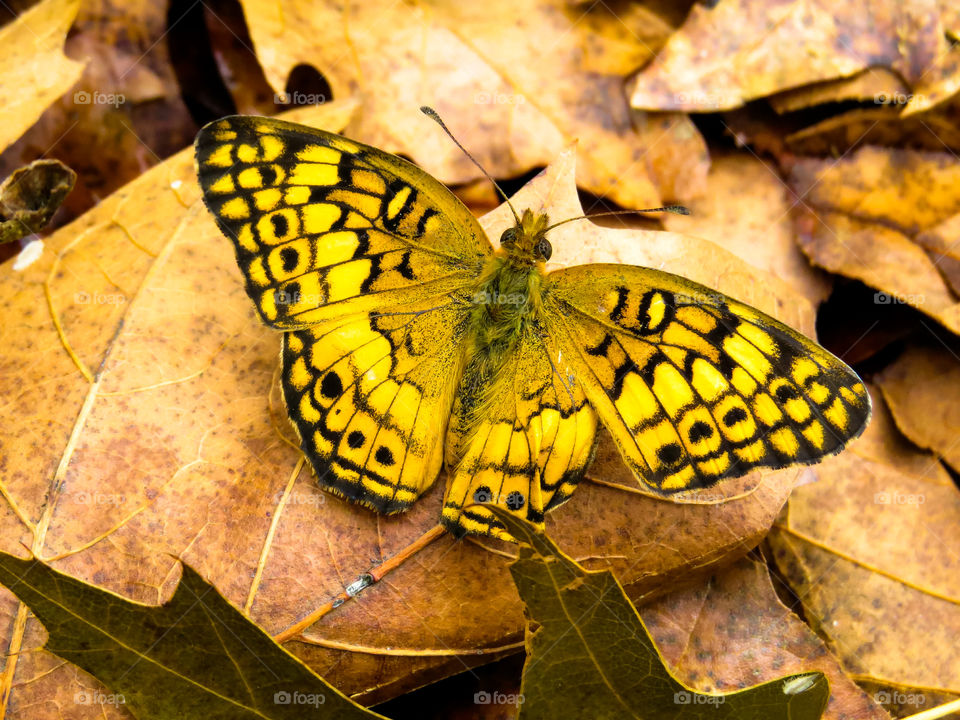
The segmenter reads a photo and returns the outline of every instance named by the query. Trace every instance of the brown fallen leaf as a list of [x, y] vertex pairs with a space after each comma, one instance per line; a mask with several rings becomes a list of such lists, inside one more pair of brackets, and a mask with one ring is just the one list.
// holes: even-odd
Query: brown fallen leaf
[[883, 720], [890, 717], [845, 674], [842, 666], [810, 628], [778, 599], [766, 565], [744, 558], [713, 576], [706, 582], [688, 590], [674, 592], [643, 607], [639, 611], [659, 650], [679, 678], [703, 692], [726, 692], [792, 673], [819, 670], [827, 676], [832, 693], [823, 720]]
[[960, 89], [960, 47], [955, 46], [946, 31], [956, 31], [960, 24], [956, 8], [945, 0], [928, 3], [903, 3], [898, 0], [857, 0], [838, 8], [820, 0], [777, 0], [765, 3], [736, 0], [711, 5], [695, 4], [685, 24], [673, 35], [657, 58], [635, 78], [630, 104], [636, 108], [706, 112], [733, 109], [748, 101], [812, 83], [847, 78], [875, 65], [885, 67], [903, 77], [912, 91], [906, 112], [920, 112], [948, 99]]
[[329, 82], [334, 98], [358, 97], [363, 110], [346, 130], [355, 138], [420, 161], [431, 174], [451, 184], [479, 178], [478, 170], [441, 134], [424, 132], [415, 108], [431, 104], [490, 173], [499, 177], [514, 175], [549, 162], [573, 140], [578, 140], [581, 160], [580, 185], [598, 195], [604, 195], [626, 207], [655, 207], [663, 199], [684, 201], [701, 191], [709, 160], [700, 134], [684, 114], [632, 113], [623, 95], [623, 80], [664, 41], [673, 28], [641, 5], [615, 15], [602, 4], [579, 6], [548, 0], [531, 1], [519, 9], [513, 0], [496, 0], [479, 5], [428, 0], [390, 5], [283, 2], [243, 1], [245, 17], [265, 74], [275, 92], [283, 93], [290, 70], [302, 62], [316, 67]]
[[791, 164], [788, 181], [803, 204], [797, 215], [798, 240], [802, 249], [816, 265], [861, 281], [880, 291], [875, 297], [878, 304], [908, 304], [929, 315], [954, 332], [960, 332], [960, 303], [938, 269], [939, 257], [932, 257], [917, 240], [923, 231], [931, 231], [960, 212], [960, 197], [955, 190], [960, 180], [960, 160], [950, 153], [927, 153], [905, 150], [865, 147], [839, 160], [803, 158]]
[[83, 0], [75, 17], [59, 11], [55, 19], [71, 31], [63, 49], [69, 57], [84, 61], [83, 72], [71, 75], [70, 90], [61, 96], [18, 133], [0, 161], [0, 175], [39, 157], [56, 157], [78, 173], [77, 187], [65, 203], [65, 213], [71, 220], [161, 160], [190, 143], [197, 129], [182, 99], [169, 57], [167, 8], [162, 4], [141, 0], [118, 3], [107, 0]]
[[895, 422], [901, 432], [919, 447], [931, 450], [949, 463], [955, 471], [960, 472], [960, 358], [948, 347], [941, 345], [911, 346], [874, 380], [881, 390]]
[[823, 104], [851, 101], [870, 103], [877, 105], [902, 105], [907, 102], [910, 88], [899, 75], [883, 67], [871, 67], [848, 78], [818, 82], [791, 90], [787, 90], [767, 98], [773, 108], [779, 113], [787, 113]]
[[0, 29], [0, 126], [0, 153], [4, 150], [38, 119], [47, 107], [75, 83], [83, 71], [84, 63], [71, 60], [63, 54], [63, 45], [67, 32], [80, 6], [80, 0], [44, 0]]
[[916, 693], [913, 713], [930, 707], [923, 690], [960, 694], [960, 657], [952, 640], [960, 633], [960, 492], [935, 457], [915, 449], [899, 435], [883, 403], [877, 400], [875, 417], [859, 443], [846, 453], [828, 460], [812, 470], [819, 480], [794, 490], [785, 514], [768, 537], [777, 564], [804, 605], [804, 614], [853, 678], [899, 693]]
[[[270, 633], [280, 633], [341, 593], [371, 567], [395, 556], [436, 525], [443, 491], [442, 481], [407, 514], [385, 519], [319, 492], [298, 451], [287, 443], [285, 410], [269, 401], [276, 384], [278, 336], [259, 323], [244, 291], [231, 249], [200, 205], [190, 157], [180, 153], [112, 196], [86, 216], [49, 237], [45, 254], [20, 271], [4, 265], [0, 284], [10, 341], [0, 358], [3, 397], [0, 455], [4, 459], [0, 535], [8, 550], [24, 544], [65, 572], [137, 600], [156, 602], [174, 583], [174, 555], [190, 563]], [[372, 702], [518, 649], [524, 620], [501, 553], [444, 536], [314, 625], [287, 646], [343, 691]], [[736, 558], [760, 541], [800, 474], [796, 469], [749, 477], [698, 501], [712, 504], [690, 507], [624, 489], [626, 468], [609, 449], [591, 476], [609, 484], [585, 483], [574, 499], [548, 518], [550, 533], [574, 558], [616, 571], [635, 596], [651, 597]], [[557, 258], [567, 262], [618, 260], [675, 271], [737, 297], [812, 333], [813, 308], [785, 284], [707, 241], [674, 233], [611, 230], [583, 221], [564, 225], [551, 236]], [[2, 610], [12, 618], [4, 650], [11, 660], [0, 680], [0, 693], [14, 692], [24, 708], [47, 697], [69, 701], [72, 673], [38, 648], [38, 631], [24, 609], [5, 596]], [[569, 153], [517, 197], [520, 207], [547, 205], [555, 219], [581, 214], [573, 173], [573, 154]], [[504, 207], [483, 218], [495, 238], [510, 216]], [[351, 108], [336, 104], [308, 109], [339, 122]]]
[[704, 237], [718, 244], [754, 265], [788, 282], [815, 306], [823, 301], [830, 292], [830, 282], [824, 273], [812, 267], [795, 243], [793, 223], [790, 216], [789, 188], [779, 176], [776, 168], [747, 153], [714, 154], [705, 193], [690, 206], [691, 214], [687, 216], [671, 214], [663, 217], [662, 222], [668, 230]]
[[851, 110], [791, 132], [785, 138], [785, 145], [794, 154], [838, 157], [864, 146], [872, 145], [933, 152], [954, 151], [960, 149], [960, 132], [952, 113], [934, 112], [905, 116], [897, 107], [880, 105]]

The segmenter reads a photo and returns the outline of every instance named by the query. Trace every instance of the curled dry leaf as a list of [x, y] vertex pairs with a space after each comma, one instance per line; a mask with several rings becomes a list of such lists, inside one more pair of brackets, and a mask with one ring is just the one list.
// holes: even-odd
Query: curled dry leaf
[[44, 228], [75, 184], [76, 174], [69, 168], [56, 160], [38, 160], [23, 168], [18, 169], [0, 184], [0, 244], [12, 242]]
[[884, 369], [876, 380], [897, 426], [909, 439], [922, 448], [929, 449], [948, 462], [956, 472], [960, 473], [960, 359], [950, 348], [940, 345], [923, 345], [908, 348], [896, 361]]
[[623, 80], [665, 40], [673, 28], [641, 5], [614, 15], [602, 3], [586, 6], [539, 0], [519, 5], [513, 0], [494, 0], [480, 4], [433, 1], [382, 5], [243, 0], [245, 17], [266, 77], [276, 92], [283, 92], [290, 71], [301, 62], [316, 67], [329, 82], [335, 98], [359, 97], [363, 106], [348, 134], [376, 146], [411, 157], [444, 182], [463, 182], [480, 177], [476, 168], [441, 133], [429, 132], [414, 109], [425, 104], [435, 107], [458, 137], [493, 176], [509, 176], [549, 162], [571, 142], [578, 139], [581, 162], [580, 186], [628, 207], [655, 207], [661, 199], [686, 200], [701, 191], [708, 164], [705, 145], [689, 118], [679, 114], [634, 114], [623, 97]]
[[[384, 518], [321, 493], [304, 468], [301, 452], [287, 443], [285, 409], [269, 400], [277, 382], [279, 337], [257, 321], [229, 245], [201, 205], [188, 150], [153, 169], [47, 240], [47, 252], [24, 269], [0, 268], [7, 341], [0, 356], [3, 404], [0, 438], [4, 500], [0, 531], [6, 549], [17, 553], [22, 543], [60, 570], [136, 600], [155, 603], [172, 589], [176, 556], [192, 564], [228, 598], [274, 635], [326, 604], [371, 567], [393, 557], [435, 526], [440, 513], [444, 478], [405, 515]], [[369, 703], [520, 648], [523, 617], [502, 554], [444, 536], [286, 645], [338, 688]], [[700, 498], [711, 505], [691, 507], [642, 495], [610, 445], [590, 475], [605, 484], [585, 482], [572, 501], [548, 517], [550, 533], [571, 556], [616, 572], [635, 597], [665, 592], [698, 571], [731, 561], [759, 542], [800, 474], [796, 469], [749, 476], [733, 487], [738, 496]], [[619, 261], [656, 266], [713, 286], [811, 333], [814, 317], [809, 303], [779, 281], [705, 240], [673, 233], [614, 230], [583, 222], [564, 225], [552, 237], [556, 257], [566, 262]], [[2, 692], [14, 691], [26, 706], [48, 697], [70, 702], [73, 673], [39, 648], [36, 622], [6, 594], [2, 611], [13, 618], [3, 644], [8, 661]], [[555, 220], [580, 214], [570, 152], [520, 194], [519, 206], [547, 207]], [[496, 238], [510, 215], [503, 206], [483, 219], [486, 229]], [[342, 112], [329, 123], [344, 120], [342, 106], [312, 107], [314, 114]]]
[[912, 90], [906, 112], [923, 111], [951, 97], [960, 87], [960, 47], [954, 46], [946, 31], [956, 29], [960, 23], [956, 8], [945, 0], [927, 3], [892, 0], [857, 0], [838, 7], [822, 0], [778, 0], [762, 3], [734, 0], [710, 5], [695, 3], [685, 24], [668, 41], [662, 53], [636, 78], [631, 98], [634, 108], [709, 112], [736, 108], [748, 101], [815, 82], [848, 78], [872, 66], [884, 66], [903, 77]]
[[83, 71], [84, 63], [71, 60], [64, 55], [63, 46], [66, 34], [80, 6], [80, 0], [44, 0], [0, 29], [0, 152], [5, 149], [39, 118], [46, 108], [75, 83]]
[[[947, 472], [934, 457], [911, 446], [900, 436], [875, 392], [875, 417], [863, 436], [850, 450], [812, 469], [819, 481], [796, 489], [790, 500], [786, 515], [768, 536], [777, 563], [803, 604], [805, 615], [854, 678], [906, 693], [910, 688], [960, 694], [960, 654], [951, 639], [960, 635], [960, 493]], [[919, 700], [912, 711], [926, 709], [932, 704]]]
[[945, 253], [926, 249], [944, 241], [939, 226], [960, 214], [960, 197], [955, 190], [960, 182], [960, 162], [954, 154], [865, 147], [838, 161], [807, 158], [796, 161], [790, 170], [790, 184], [804, 203], [797, 216], [798, 240], [801, 247], [814, 263], [833, 272], [860, 280], [880, 291], [875, 298], [878, 304], [906, 303], [934, 318], [955, 333], [960, 332], [960, 304], [938, 267]]
[[852, 101], [880, 104], [905, 104], [910, 91], [899, 75], [883, 67], [871, 67], [851, 77], [813, 83], [806, 86], [784, 91], [768, 98], [771, 105], [778, 113], [787, 113], [822, 104]]

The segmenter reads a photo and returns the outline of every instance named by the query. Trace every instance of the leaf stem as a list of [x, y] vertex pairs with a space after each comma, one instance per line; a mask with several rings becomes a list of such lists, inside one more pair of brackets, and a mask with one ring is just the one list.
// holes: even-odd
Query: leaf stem
[[415, 541], [379, 565], [362, 574], [358, 580], [298, 622], [274, 636], [276, 642], [281, 643], [297, 638], [304, 631], [334, 609], [339, 607], [368, 587], [378, 582], [389, 573], [401, 565], [418, 552], [446, 533], [445, 529], [438, 524], [422, 535]]

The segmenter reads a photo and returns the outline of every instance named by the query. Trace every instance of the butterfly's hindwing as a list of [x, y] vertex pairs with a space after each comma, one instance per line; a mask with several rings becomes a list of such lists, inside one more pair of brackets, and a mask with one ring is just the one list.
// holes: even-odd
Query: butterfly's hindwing
[[854, 372], [831, 354], [783, 324], [751, 308], [676, 276], [645, 268], [611, 265], [590, 265], [553, 272], [547, 296], [549, 327], [560, 345], [576, 359], [571, 360], [592, 403], [611, 432], [631, 468], [654, 492], [669, 493], [711, 485], [723, 478], [738, 476], [757, 466], [777, 468], [816, 461], [838, 451], [864, 428], [871, 409], [866, 389]]
[[198, 175], [206, 203], [225, 235], [234, 241], [238, 263], [245, 276], [247, 290], [265, 323], [281, 329], [301, 328], [346, 313], [359, 312], [407, 300], [409, 288], [416, 288], [418, 296], [436, 295], [462, 284], [463, 277], [475, 277], [492, 248], [473, 216], [447, 188], [415, 166], [392, 155], [333, 134], [273, 119], [236, 116], [220, 120], [202, 129], [196, 140]]
[[361, 313], [331, 320], [284, 336], [282, 385], [287, 406], [301, 439], [301, 446], [316, 471], [319, 483], [335, 493], [388, 514], [406, 509], [432, 484], [442, 467], [444, 434], [457, 382], [466, 317], [461, 307], [448, 297], [422, 299], [419, 303], [377, 312]]

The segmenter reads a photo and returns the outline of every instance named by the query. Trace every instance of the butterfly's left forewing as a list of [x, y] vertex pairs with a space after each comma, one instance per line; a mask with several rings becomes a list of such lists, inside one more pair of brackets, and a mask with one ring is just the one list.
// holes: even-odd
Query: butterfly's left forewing
[[600, 264], [566, 268], [550, 274], [543, 293], [548, 334], [568, 359], [589, 400], [612, 435], [627, 463], [648, 489], [660, 495], [709, 486], [724, 478], [739, 476], [754, 467], [781, 467], [815, 462], [840, 450], [863, 430], [870, 415], [869, 395], [858, 376], [838, 358], [787, 326], [758, 311], [681, 277], [646, 268]]
[[289, 415], [301, 438], [301, 446], [323, 486], [348, 499], [388, 513], [405, 509], [434, 482], [442, 463], [444, 435], [460, 371], [468, 304], [460, 296], [472, 285], [493, 248], [469, 210], [443, 185], [406, 160], [337, 135], [269, 118], [234, 116], [211, 123], [199, 132], [196, 142], [198, 175], [205, 202], [225, 235], [232, 240], [248, 292], [265, 324], [284, 331], [282, 384]]

